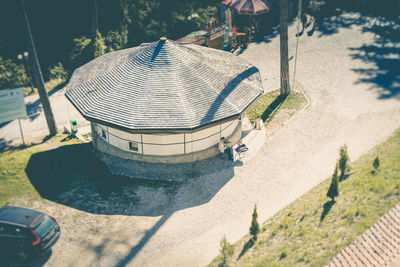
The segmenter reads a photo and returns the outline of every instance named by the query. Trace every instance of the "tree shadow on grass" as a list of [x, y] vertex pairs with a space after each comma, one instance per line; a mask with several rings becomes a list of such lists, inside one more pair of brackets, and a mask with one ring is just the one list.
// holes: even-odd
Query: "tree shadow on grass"
[[331, 201], [327, 201], [323, 206], [323, 211], [320, 218], [320, 222], [321, 224], [330, 211], [332, 207], [336, 202], [337, 201], [332, 200]]
[[247, 250], [251, 248], [255, 243], [255, 242], [254, 238], [250, 238], [244, 245], [239, 255], [238, 256], [237, 260], [238, 260], [245, 254]]
[[273, 118], [276, 113], [279, 109], [279, 108], [287, 98], [287, 95], [279, 95], [279, 96], [275, 98], [275, 99], [265, 110], [261, 116], [261, 117], [264, 122]]

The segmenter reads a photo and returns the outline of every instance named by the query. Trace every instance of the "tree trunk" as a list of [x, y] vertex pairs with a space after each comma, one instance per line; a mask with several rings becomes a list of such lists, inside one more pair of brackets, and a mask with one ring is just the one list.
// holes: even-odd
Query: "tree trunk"
[[52, 136], [56, 134], [57, 132], [56, 124], [48, 97], [45, 87], [36, 51], [33, 38], [31, 33], [29, 21], [25, 6], [24, 0], [21, 0], [22, 8], [26, 25], [26, 30], [28, 41], [28, 48], [32, 70], [32, 75], [36, 83], [37, 88], [45, 116], [50, 135]]
[[281, 82], [280, 95], [286, 95], [290, 94], [289, 72], [288, 51], [288, 0], [280, 0], [280, 50], [281, 78]]
[[98, 29], [98, 9], [97, 0], [92, 0], [91, 13], [92, 13], [91, 20], [92, 18], [91, 29], [91, 35], [93, 41], [96, 37], [96, 36]]

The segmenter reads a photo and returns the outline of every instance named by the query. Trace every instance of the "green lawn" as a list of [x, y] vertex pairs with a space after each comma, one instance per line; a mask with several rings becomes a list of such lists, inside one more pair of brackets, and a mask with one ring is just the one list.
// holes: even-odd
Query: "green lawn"
[[[60, 134], [40, 144], [27, 147], [12, 147], [0, 153], [0, 206], [9, 203], [15, 205], [32, 201], [40, 201], [49, 200], [64, 205], [90, 212], [108, 214], [114, 213], [117, 208], [119, 212], [127, 212], [129, 206], [137, 200], [135, 191], [140, 188], [155, 189], [163, 188], [172, 192], [179, 184], [166, 181], [160, 181], [140, 179], [132, 179], [128, 177], [112, 175], [105, 164], [94, 154], [92, 143], [83, 143], [71, 136]], [[106, 205], [103, 203], [111, 203]]]
[[281, 97], [279, 94], [279, 90], [274, 91], [263, 95], [247, 110], [246, 114], [252, 123], [259, 117], [261, 117], [265, 123], [271, 120], [279, 109], [288, 109], [296, 111], [303, 107], [306, 101], [306, 100], [303, 94], [298, 92], [293, 92], [286, 97]]
[[[42, 144], [25, 147], [13, 147], [5, 151], [0, 153], [0, 207], [14, 198], [35, 199], [39, 199], [39, 194], [30, 181], [26, 172], [27, 166], [31, 159], [32, 155], [51, 149], [55, 148], [61, 145], [69, 145], [79, 143], [81, 142], [77, 139], [65, 139], [66, 136], [59, 135], [49, 140]], [[45, 167], [47, 163], [51, 169], [55, 167], [54, 162], [55, 158], [50, 155], [48, 157], [43, 159], [43, 164], [41, 168]], [[57, 175], [55, 172], [52, 178], [54, 179]]]
[[[322, 266], [326, 264], [342, 249], [371, 226], [385, 213], [400, 202], [400, 129], [394, 135], [352, 164], [353, 174], [339, 184], [339, 195], [333, 205], [326, 196], [330, 181], [330, 177], [312, 189], [304, 195], [283, 209], [262, 225], [262, 230], [255, 244], [248, 243], [250, 236], [246, 236], [236, 243], [234, 256], [227, 261], [228, 265], [245, 266]], [[377, 155], [380, 160], [380, 167], [375, 175], [371, 174], [372, 163]], [[217, 266], [221, 261], [220, 255], [211, 262], [210, 266]]]

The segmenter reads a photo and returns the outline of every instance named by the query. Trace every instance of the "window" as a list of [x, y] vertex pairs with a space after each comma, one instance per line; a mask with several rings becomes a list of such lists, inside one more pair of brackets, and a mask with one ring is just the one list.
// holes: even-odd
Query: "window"
[[102, 128], [101, 133], [102, 138], [107, 139], [107, 136], [105, 130], [103, 130]]
[[138, 152], [138, 143], [133, 141], [129, 141], [129, 150], [131, 150], [137, 152]]
[[8, 225], [4, 224], [0, 224], [0, 235], [6, 235], [13, 236], [17, 234], [16, 228], [17, 228], [19, 233], [20, 229], [13, 226]]
[[15, 229], [15, 235], [19, 237], [25, 237], [26, 235], [26, 233], [24, 229], [17, 227]]

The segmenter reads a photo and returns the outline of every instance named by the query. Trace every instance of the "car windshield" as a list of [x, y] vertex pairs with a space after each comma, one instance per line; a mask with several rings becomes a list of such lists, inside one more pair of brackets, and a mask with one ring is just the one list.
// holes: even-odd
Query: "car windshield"
[[44, 219], [42, 221], [34, 230], [37, 235], [41, 238], [42, 238], [53, 228], [56, 223], [55, 221], [48, 216], [46, 215], [44, 215]]

